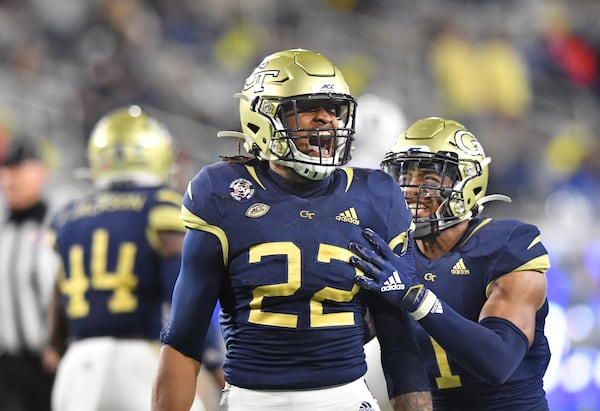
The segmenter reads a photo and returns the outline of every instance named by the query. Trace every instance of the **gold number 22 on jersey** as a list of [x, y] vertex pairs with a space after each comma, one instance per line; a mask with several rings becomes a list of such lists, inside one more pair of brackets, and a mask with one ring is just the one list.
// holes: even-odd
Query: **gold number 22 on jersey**
[[[249, 322], [266, 325], [291, 328], [297, 328], [298, 314], [266, 312], [261, 310], [263, 299], [267, 297], [280, 297], [293, 295], [301, 286], [301, 249], [291, 242], [260, 243], [249, 250], [249, 263], [259, 263], [263, 257], [274, 255], [285, 255], [287, 259], [287, 282], [260, 286], [256, 287], [253, 292], [253, 298], [250, 303]], [[323, 303], [326, 300], [341, 303], [351, 301], [358, 291], [358, 286], [354, 285], [351, 290], [345, 290], [328, 287], [322, 288], [313, 295], [310, 301], [310, 327], [320, 327], [350, 325], [354, 325], [354, 312], [323, 313]], [[317, 259], [321, 263], [328, 263], [332, 260], [348, 261], [352, 253], [348, 250], [332, 245], [320, 244]]]

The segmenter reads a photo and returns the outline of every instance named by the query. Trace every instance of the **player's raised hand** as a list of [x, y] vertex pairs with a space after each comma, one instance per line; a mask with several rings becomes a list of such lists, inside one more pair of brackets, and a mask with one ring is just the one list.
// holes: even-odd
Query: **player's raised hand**
[[379, 294], [383, 298], [390, 303], [405, 309], [417, 319], [423, 318], [430, 310], [437, 299], [433, 293], [426, 288], [417, 278], [413, 250], [412, 232], [408, 233], [406, 240], [408, 244], [404, 247], [406, 251], [401, 255], [397, 255], [379, 235], [369, 228], [364, 228], [363, 235], [368, 241], [370, 248], [366, 247], [355, 242], [349, 243], [349, 249], [357, 255], [350, 258], [350, 264], [362, 271], [365, 275], [359, 274], [355, 277], [355, 281], [360, 287]]

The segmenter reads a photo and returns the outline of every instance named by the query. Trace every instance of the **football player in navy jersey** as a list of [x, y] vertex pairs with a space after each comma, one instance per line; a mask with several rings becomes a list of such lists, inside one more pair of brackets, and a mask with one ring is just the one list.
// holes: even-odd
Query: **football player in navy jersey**
[[484, 203], [493, 200], [511, 201], [507, 196], [486, 195], [489, 159], [475, 136], [459, 122], [433, 117], [419, 120], [409, 127], [382, 161], [382, 169], [393, 177], [402, 188], [413, 216], [415, 247], [409, 247], [406, 253], [414, 253], [417, 270], [409, 269], [374, 231], [365, 229], [366, 241], [352, 242], [350, 248], [359, 256], [351, 258], [351, 264], [367, 275], [355, 277], [359, 285], [378, 294], [387, 301], [400, 307], [414, 318], [421, 349], [426, 358], [435, 410], [478, 410], [544, 411], [548, 409], [542, 380], [550, 358], [549, 346], [544, 333], [545, 319], [548, 313], [545, 272], [549, 269], [549, 258], [535, 226], [511, 219], [491, 219], [481, 215]]
[[[347, 248], [348, 240], [359, 240], [364, 227], [373, 227], [401, 253], [412, 220], [401, 190], [389, 176], [379, 170], [340, 168], [348, 161], [354, 134], [355, 102], [339, 69], [320, 53], [299, 49], [276, 52], [264, 58], [247, 79], [239, 95], [242, 132], [223, 132], [219, 134], [241, 138], [249, 156], [234, 156], [203, 168], [190, 182], [183, 200], [182, 217], [187, 229], [184, 241], [181, 270], [176, 284], [169, 324], [161, 334], [163, 344], [153, 397], [153, 411], [176, 411], [188, 409], [202, 358], [200, 349], [215, 303], [219, 300], [227, 350], [224, 366], [226, 384], [219, 409], [224, 411], [281, 410], [293, 411], [318, 410], [345, 411], [380, 409], [364, 381], [366, 366], [363, 345], [367, 307], [373, 317], [382, 348], [382, 363], [386, 370], [388, 391], [396, 410], [431, 409], [429, 386], [407, 314], [354, 285], [356, 269], [347, 264], [352, 254]], [[405, 264], [412, 266], [415, 262], [407, 257]]]
[[[130, 106], [110, 112], [98, 122], [91, 134], [88, 147], [88, 159], [95, 188], [93, 192], [70, 203], [55, 216], [52, 226], [55, 234], [54, 245], [61, 257], [63, 269], [57, 278], [51, 320], [51, 344], [54, 351], [63, 356], [59, 364], [52, 399], [53, 409], [57, 411], [114, 410], [147, 411], [150, 407], [153, 378], [158, 366], [158, 340], [180, 265], [181, 248], [185, 229], [180, 219], [181, 194], [169, 187], [173, 166], [172, 137], [166, 128], [138, 106]], [[204, 409], [197, 399], [193, 409]], [[219, 364], [211, 364], [212, 369], [217, 370]], [[222, 338], [217, 330], [214, 338]]]

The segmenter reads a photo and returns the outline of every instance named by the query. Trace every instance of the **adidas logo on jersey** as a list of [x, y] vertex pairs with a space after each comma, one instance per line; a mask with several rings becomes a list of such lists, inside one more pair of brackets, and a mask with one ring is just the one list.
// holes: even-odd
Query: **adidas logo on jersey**
[[352, 207], [340, 213], [334, 218], [338, 221], [351, 223], [357, 225], [361, 224], [360, 223], [357, 214], [354, 208]]
[[451, 270], [451, 274], [458, 275], [468, 275], [470, 274], [470, 270], [466, 267], [462, 258], [460, 258], [458, 262], [455, 264]]
[[369, 402], [365, 401], [363, 401], [358, 409], [358, 411], [374, 411], [374, 409]]
[[381, 288], [381, 292], [393, 291], [398, 290], [404, 290], [406, 287], [404, 283], [403, 284], [396, 270], [394, 273], [388, 277], [388, 278], [384, 283], [384, 284]]

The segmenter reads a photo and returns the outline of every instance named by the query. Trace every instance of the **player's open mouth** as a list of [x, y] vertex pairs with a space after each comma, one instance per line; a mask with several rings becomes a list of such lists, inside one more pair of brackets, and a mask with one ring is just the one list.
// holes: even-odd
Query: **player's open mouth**
[[332, 132], [328, 131], [320, 131], [317, 136], [314, 136], [309, 139], [309, 152], [305, 153], [312, 157], [330, 157], [333, 152], [333, 148], [334, 140]]

